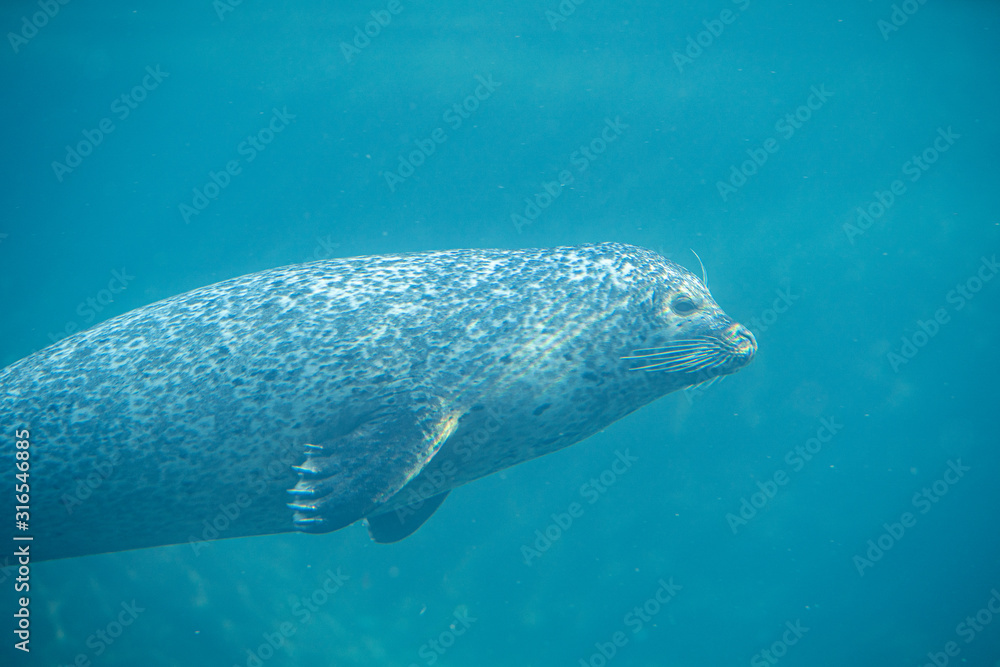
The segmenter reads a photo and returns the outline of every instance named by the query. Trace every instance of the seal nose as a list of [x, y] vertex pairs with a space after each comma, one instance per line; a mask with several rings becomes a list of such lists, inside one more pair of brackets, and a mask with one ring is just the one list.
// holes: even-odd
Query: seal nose
[[756, 351], [757, 347], [756, 339], [750, 330], [738, 323], [732, 323], [724, 332], [724, 340], [733, 346], [735, 354], [748, 360], [753, 356]]

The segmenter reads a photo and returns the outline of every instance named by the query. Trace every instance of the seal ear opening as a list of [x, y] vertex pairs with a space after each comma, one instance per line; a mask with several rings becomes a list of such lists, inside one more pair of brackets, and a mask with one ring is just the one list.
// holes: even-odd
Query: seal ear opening
[[370, 538], [377, 543], [391, 543], [399, 541], [409, 536], [425, 523], [447, 497], [449, 490], [417, 503], [402, 507], [392, 512], [366, 517]]

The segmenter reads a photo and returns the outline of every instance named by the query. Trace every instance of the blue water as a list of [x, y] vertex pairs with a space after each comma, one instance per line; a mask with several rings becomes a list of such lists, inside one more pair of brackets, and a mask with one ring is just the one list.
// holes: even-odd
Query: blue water
[[[233, 276], [309, 259], [465, 247], [541, 247], [613, 240], [648, 246], [698, 271], [692, 248], [703, 258], [716, 301], [756, 333], [760, 352], [748, 368], [709, 389], [664, 397], [581, 444], [458, 489], [421, 531], [395, 546], [373, 545], [361, 524], [326, 536], [289, 535], [217, 542], [197, 554], [187, 545], [36, 564], [31, 572], [31, 654], [13, 650], [14, 573], [0, 574], [4, 665], [593, 665], [998, 665], [1000, 660], [1000, 567], [998, 338], [1000, 222], [997, 212], [1000, 5], [986, 1], [834, 2], [689, 1], [676, 3], [443, 2], [374, 0], [335, 8], [288, 2], [129, 4], [50, 1], [51, 19], [32, 1], [3, 4], [3, 145], [0, 244], [0, 365], [7, 365], [71, 332], [171, 295]], [[622, 474], [610, 472], [618, 453], [636, 459]]]

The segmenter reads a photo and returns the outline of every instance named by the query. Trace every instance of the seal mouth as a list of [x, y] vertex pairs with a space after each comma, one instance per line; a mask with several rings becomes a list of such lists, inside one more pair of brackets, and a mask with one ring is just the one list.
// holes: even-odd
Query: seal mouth
[[749, 363], [756, 351], [757, 345], [753, 334], [740, 324], [734, 323], [718, 334], [697, 338], [672, 341], [661, 347], [639, 349], [622, 358], [638, 362], [628, 370], [635, 371], [678, 373], [707, 373], [711, 375], [720, 375], [732, 373]]

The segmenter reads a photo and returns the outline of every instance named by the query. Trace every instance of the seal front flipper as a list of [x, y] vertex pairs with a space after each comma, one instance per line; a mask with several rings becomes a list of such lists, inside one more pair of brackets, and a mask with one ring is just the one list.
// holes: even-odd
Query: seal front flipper
[[295, 511], [293, 519], [296, 528], [306, 532], [324, 533], [338, 530], [364, 517], [393, 496], [425, 466], [457, 427], [459, 413], [425, 405], [409, 409], [399, 406], [378, 409], [363, 417], [347, 432], [333, 438], [321, 445], [306, 444], [306, 461], [294, 468], [299, 474], [299, 481], [289, 492], [295, 499], [289, 506]]
[[419, 502], [399, 508], [391, 512], [367, 517], [370, 538], [377, 543], [390, 543], [399, 541], [409, 536], [425, 523], [438, 508], [450, 492], [445, 492]]

